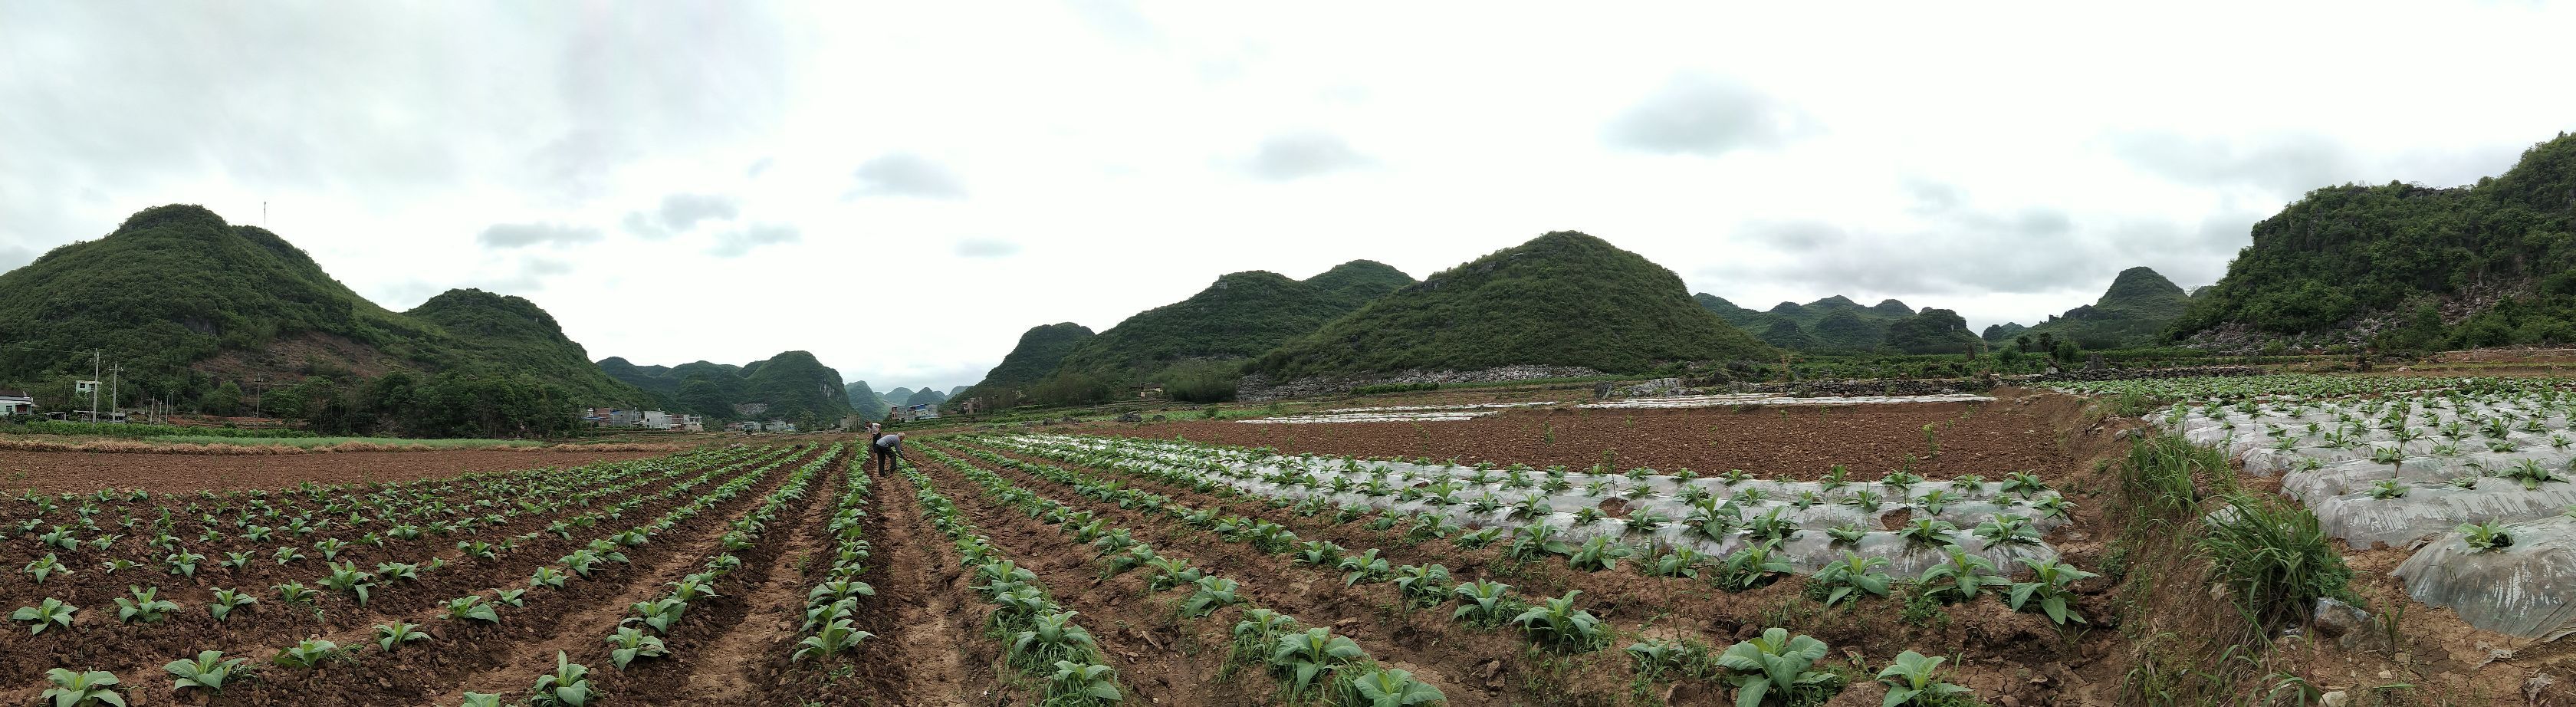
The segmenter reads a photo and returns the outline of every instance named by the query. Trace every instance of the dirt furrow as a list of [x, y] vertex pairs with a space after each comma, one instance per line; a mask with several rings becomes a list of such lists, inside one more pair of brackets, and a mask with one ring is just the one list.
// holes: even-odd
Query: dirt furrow
[[792, 653], [802, 621], [803, 598], [808, 585], [798, 568], [784, 565], [828, 564], [829, 547], [824, 525], [829, 522], [831, 504], [848, 470], [847, 453], [810, 485], [804, 498], [781, 513], [781, 520], [789, 525], [784, 535], [771, 535], [736, 574], [740, 581], [726, 584], [744, 588], [732, 600], [705, 615], [691, 617], [692, 628], [709, 627], [719, 633], [708, 640], [693, 641], [688, 646], [674, 640], [671, 653], [687, 673], [673, 678], [667, 688], [658, 679], [620, 688], [627, 692], [658, 695], [679, 694], [683, 703], [720, 704], [745, 701], [762, 689], [762, 676], [776, 660]]
[[419, 704], [439, 706], [456, 704], [467, 691], [513, 695], [526, 692], [538, 676], [552, 671], [557, 651], [593, 668], [594, 679], [613, 669], [604, 659], [584, 661], [582, 655], [607, 652], [603, 640], [630, 612], [630, 605], [667, 594], [667, 584], [702, 569], [700, 560], [711, 555], [721, 546], [722, 524], [761, 503], [768, 494], [784, 484], [806, 457], [802, 454], [770, 472], [773, 476], [724, 504], [705, 510], [694, 519], [699, 530], [682, 538], [660, 539], [650, 548], [659, 555], [654, 562], [625, 565], [617, 575], [575, 581], [615, 589], [614, 596], [589, 600], [538, 624], [543, 630], [536, 638], [504, 646], [477, 647], [483, 667], [461, 677], [445, 678], [429, 683], [439, 695]]
[[[1005, 693], [997, 685], [990, 642], [980, 639], [982, 615], [967, 592], [959, 559], [946, 540], [928, 526], [906, 480], [895, 474], [879, 474], [867, 532], [879, 563], [867, 576], [879, 594], [858, 623], [878, 637], [855, 658], [865, 683], [859, 693], [872, 704], [936, 707], [974, 707], [996, 704]], [[983, 655], [969, 655], [969, 645], [988, 645]]]
[[969, 514], [979, 530], [1021, 567], [1036, 573], [1051, 597], [1068, 609], [1079, 612], [1079, 620], [1097, 639], [1103, 659], [1117, 671], [1123, 684], [1135, 693], [1127, 697], [1132, 704], [1200, 705], [1248, 703], [1269, 692], [1264, 680], [1219, 681], [1223, 658], [1223, 629], [1209, 635], [1201, 626], [1184, 624], [1177, 612], [1142, 594], [1130, 583], [1104, 583], [1091, 567], [1089, 548], [1072, 543], [1019, 510], [1003, 507], [983, 495], [983, 487], [932, 461], [922, 466], [943, 493]]
[[[67, 636], [94, 645], [133, 647], [159, 641], [176, 641], [174, 649], [121, 651], [121, 667], [109, 668], [102, 661], [82, 659], [75, 668], [108, 669], [128, 685], [165, 682], [160, 666], [172, 657], [186, 657], [206, 648], [222, 650], [229, 656], [260, 661], [303, 638], [327, 640], [350, 652], [365, 647], [369, 653], [355, 667], [334, 663], [310, 671], [270, 668], [267, 679], [251, 689], [227, 693], [228, 703], [274, 704], [262, 695], [330, 694], [372, 681], [385, 685], [410, 685], [430, 670], [410, 663], [412, 657], [437, 651], [468, 636], [494, 638], [519, 632], [523, 627], [458, 626], [439, 617], [445, 600], [498, 587], [523, 587], [527, 571], [583, 544], [546, 535], [503, 557], [501, 564], [464, 563], [445, 570], [425, 572], [420, 580], [395, 586], [379, 584], [370, 603], [362, 609], [336, 596], [326, 603], [331, 620], [299, 629], [283, 624], [296, 614], [311, 611], [276, 605], [272, 595], [245, 609], [244, 619], [269, 619], [245, 625], [212, 624], [201, 615], [192, 618], [206, 625], [184, 635], [142, 633], [157, 627], [123, 625], [93, 626]], [[410, 645], [390, 660], [372, 655], [375, 623], [412, 622], [434, 637], [430, 642]], [[531, 607], [578, 602], [600, 590], [590, 585], [611, 580], [604, 577], [568, 586], [565, 590], [534, 590], [526, 597]], [[656, 515], [684, 498], [649, 504], [629, 513]], [[499, 607], [505, 622], [521, 615], [540, 615], [527, 608]], [[630, 553], [638, 566], [654, 562], [653, 548]], [[448, 667], [445, 657], [432, 656], [439, 670]], [[125, 637], [100, 636], [102, 630], [117, 632]], [[594, 530], [603, 536], [610, 531], [605, 524]], [[183, 607], [183, 615], [203, 607]]]
[[[1557, 673], [1517, 657], [1526, 653], [1527, 644], [1507, 630], [1474, 631], [1447, 621], [1448, 608], [1417, 610], [1405, 606], [1391, 585], [1346, 586], [1338, 570], [1305, 566], [1217, 537], [1162, 515], [1136, 512], [1074, 494], [1061, 484], [993, 465], [981, 467], [1045, 496], [1094, 513], [1153, 545], [1158, 555], [1185, 559], [1213, 575], [1237, 579], [1240, 590], [1256, 603], [1352, 638], [1379, 661], [1411, 671], [1420, 679], [1441, 687], [1455, 705], [1496, 704], [1542, 696], [1532, 689], [1559, 691], [1569, 688]], [[1040, 531], [1081, 552], [1088, 552], [1050, 527], [1029, 519]], [[1614, 686], [1585, 681], [1585, 689], [1609, 690]]]

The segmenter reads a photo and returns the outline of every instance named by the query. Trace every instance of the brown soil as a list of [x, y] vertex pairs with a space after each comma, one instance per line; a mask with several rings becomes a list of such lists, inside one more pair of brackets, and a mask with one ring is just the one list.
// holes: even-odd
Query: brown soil
[[[269, 666], [257, 680], [230, 686], [214, 704], [413, 704], [470, 675], [529, 668], [516, 649], [537, 646], [572, 648], [575, 659], [607, 670], [604, 644], [592, 650], [573, 638], [597, 644], [588, 627], [565, 633], [559, 626], [628, 604], [634, 594], [661, 590], [661, 582], [695, 569], [725, 520], [751, 506], [762, 494], [784, 482], [786, 466], [727, 503], [705, 510], [644, 547], [626, 549], [632, 564], [605, 563], [592, 579], [571, 581], [563, 590], [530, 591], [525, 607], [499, 607], [502, 624], [458, 623], [438, 618], [438, 602], [488, 588], [524, 586], [529, 563], [542, 563], [583, 544], [545, 534], [499, 561], [457, 561], [445, 570], [425, 571], [419, 582], [379, 587], [369, 605], [357, 608], [336, 594], [323, 599], [330, 621], [317, 625], [293, 608], [272, 605], [273, 595], [221, 625], [205, 617], [202, 602], [182, 599], [183, 610], [169, 623], [132, 627], [99, 621], [87, 611], [71, 632], [50, 631], [31, 642], [11, 642], [0, 654], [15, 665], [31, 655], [44, 663], [79, 669], [111, 669], [128, 685], [127, 702], [137, 705], [172, 704], [160, 663], [210, 647], [259, 662], [300, 638], [321, 637], [337, 643], [357, 660], [332, 662], [312, 671]], [[373, 646], [372, 624], [399, 620], [416, 623], [433, 638], [407, 645], [390, 657]], [[626, 517], [655, 517], [688, 496], [645, 504]], [[605, 523], [594, 534], [615, 532]], [[499, 690], [516, 693], [525, 684]], [[105, 604], [103, 597], [80, 604]], [[674, 640], [675, 651], [689, 639]]]
[[865, 605], [856, 625], [876, 635], [851, 662], [856, 667], [857, 685], [832, 679], [827, 675], [802, 675], [804, 688], [821, 692], [832, 703], [966, 707], [999, 704], [1010, 695], [997, 682], [992, 665], [997, 645], [972, 639], [984, 618], [971, 594], [961, 562], [947, 541], [928, 525], [912, 496], [910, 483], [900, 475], [870, 472], [878, 485], [865, 528], [874, 550], [873, 567], [861, 577], [877, 591], [876, 600]]
[[[1086, 433], [1269, 447], [1292, 454], [1309, 452], [1382, 458], [1397, 456], [1544, 467], [1559, 464], [1579, 471], [1605, 462], [1621, 469], [1642, 466], [1669, 471], [1686, 467], [1704, 475], [1739, 469], [1759, 475], [1815, 479], [1839, 463], [1865, 479], [1913, 460], [1914, 472], [1938, 478], [1970, 473], [1993, 477], [2013, 471], [2063, 469], [2069, 460], [2054, 444], [2057, 432], [2046, 417], [2031, 410], [2021, 399], [1988, 403], [1896, 404], [1806, 408], [1788, 407], [1712, 408], [1677, 410], [1586, 410], [1567, 408], [1511, 412], [1464, 421], [1295, 424], [1250, 424], [1226, 421], [1185, 421], [1082, 430]], [[1936, 425], [1937, 455], [1925, 439], [1924, 425]]]
[[146, 489], [157, 493], [289, 487], [308, 481], [323, 484], [364, 483], [448, 477], [467, 473], [567, 466], [659, 456], [661, 452], [580, 450], [564, 446], [532, 451], [481, 449], [387, 452], [355, 452], [245, 456], [213, 454], [131, 454], [0, 450], [0, 488], [19, 489], [32, 488], [44, 492], [85, 492], [106, 489]]

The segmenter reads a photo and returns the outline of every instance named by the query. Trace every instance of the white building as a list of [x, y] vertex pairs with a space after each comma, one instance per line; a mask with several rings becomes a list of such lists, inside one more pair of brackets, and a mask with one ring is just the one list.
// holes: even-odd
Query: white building
[[0, 416], [34, 415], [34, 401], [26, 391], [10, 390], [0, 390]]

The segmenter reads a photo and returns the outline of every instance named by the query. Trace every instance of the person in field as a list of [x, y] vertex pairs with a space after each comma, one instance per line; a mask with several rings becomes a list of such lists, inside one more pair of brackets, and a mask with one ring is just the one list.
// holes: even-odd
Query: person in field
[[899, 455], [903, 434], [898, 432], [886, 434], [878, 438], [871, 444], [878, 458], [880, 471], [887, 473], [893, 473], [896, 469], [895, 457]]

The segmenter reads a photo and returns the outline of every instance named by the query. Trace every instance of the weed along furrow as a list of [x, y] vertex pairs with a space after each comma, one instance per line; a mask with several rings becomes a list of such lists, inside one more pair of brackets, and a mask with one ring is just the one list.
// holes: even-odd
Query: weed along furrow
[[[118, 617], [114, 610], [36, 636], [39, 645], [62, 644], [52, 660], [91, 669], [150, 678], [168, 659], [213, 650], [262, 658], [307, 639], [348, 646], [363, 643], [376, 626], [423, 622], [460, 596], [516, 585], [525, 572], [586, 543], [602, 542], [614, 531], [599, 522], [627, 512], [652, 512], [684, 501], [688, 489], [752, 468], [748, 462], [707, 468], [671, 466], [655, 476], [679, 480], [648, 494], [523, 496], [524, 505], [491, 514], [512, 521], [494, 522], [480, 516], [434, 522], [429, 532], [408, 524], [395, 524], [389, 532], [397, 536], [442, 535], [458, 547], [410, 562], [379, 562], [373, 570], [348, 559], [307, 570], [316, 573], [263, 588], [249, 585], [213, 592], [204, 604], [172, 602], [167, 616], [156, 622], [140, 617]], [[95, 637], [94, 629], [117, 633], [129, 650], [100, 652], [75, 640]], [[763, 459], [785, 454], [787, 450], [765, 450]], [[128, 622], [110, 626], [95, 621], [120, 618]], [[436, 553], [426, 541], [409, 547]], [[210, 584], [219, 569], [200, 579]], [[11, 651], [12, 661], [31, 657]], [[726, 456], [699, 460], [712, 465]]]
[[1064, 607], [1050, 590], [1064, 584], [1044, 582], [1036, 571], [1021, 565], [981, 532], [981, 521], [995, 520], [989, 512], [980, 519], [939, 490], [940, 483], [916, 468], [905, 473], [930, 524], [950, 539], [975, 582], [974, 589], [992, 608], [980, 630], [986, 636], [1003, 644], [998, 661], [1015, 675], [1004, 680], [1019, 686], [1016, 690], [1048, 704], [1102, 705], [1119, 703], [1134, 695], [1135, 675], [1121, 673], [1113, 662], [1133, 666], [1133, 659], [1123, 661], [1104, 655], [1101, 641], [1085, 627], [1097, 622], [1078, 620], [1081, 615]]
[[[1069, 484], [1063, 479], [1029, 478], [1062, 470], [1021, 468], [1001, 475], [962, 459], [940, 455], [940, 459], [1078, 546], [1088, 546], [1105, 574], [1136, 576], [1149, 596], [1172, 591], [1186, 615], [1238, 602], [1316, 621], [1354, 641], [1354, 646], [1400, 666], [1404, 678], [1468, 703], [1527, 701], [1535, 699], [1609, 700], [1624, 692], [1624, 659], [1599, 650], [1612, 640], [1610, 628], [1566, 598], [1559, 603], [1527, 602], [1499, 585], [1487, 585], [1484, 608], [1466, 615], [1443, 605], [1460, 589], [1439, 565], [1393, 567], [1369, 552], [1353, 552], [1356, 568], [1345, 572], [1339, 562], [1303, 563], [1284, 558], [1299, 542], [1279, 526], [1190, 508], [1160, 497], [1097, 484]], [[1575, 634], [1556, 640], [1524, 641], [1515, 620], [1535, 609]], [[1077, 493], [1073, 506], [1014, 482], [1013, 475], [1030, 484], [1071, 486]], [[1356, 679], [1372, 670], [1363, 666], [1342, 677]]]
[[[538, 530], [510, 540], [519, 547], [503, 557], [554, 557], [522, 575], [518, 567], [477, 568], [481, 558], [438, 566], [404, 568], [420, 579], [343, 567], [315, 585], [286, 584], [280, 596], [261, 600], [279, 607], [331, 606], [337, 593], [353, 604], [361, 592], [376, 597], [380, 584], [445, 580], [466, 587], [427, 602], [421, 611], [381, 616], [374, 623], [312, 631], [277, 642], [232, 639], [220, 633], [160, 660], [217, 652], [219, 665], [236, 658], [257, 666], [257, 678], [179, 689], [244, 703], [313, 703], [345, 700], [405, 703], [436, 693], [441, 683], [481, 669], [496, 659], [495, 646], [546, 639], [552, 619], [615, 596], [640, 573], [655, 574], [693, 534], [704, 533], [715, 521], [701, 513], [747, 502], [739, 497], [784, 483], [778, 469], [810, 450], [766, 450], [752, 465], [713, 468], [654, 493], [590, 509], [588, 522], [563, 524], [559, 534]], [[167, 684], [157, 663], [120, 679], [130, 685]]]
[[[498, 651], [502, 664], [459, 680], [431, 703], [523, 695], [538, 703], [578, 707], [606, 696], [655, 694], [656, 679], [642, 675], [670, 667], [658, 683], [670, 689], [686, 682], [687, 667], [671, 665], [675, 653], [701, 647], [729, 627], [714, 623], [726, 614], [725, 600], [748, 584], [744, 569], [753, 557], [775, 561], [778, 551], [762, 547], [773, 537], [772, 526], [788, 513], [812, 505], [807, 491], [819, 477], [827, 476], [844, 448], [837, 443], [788, 470], [779, 484], [764, 494], [752, 495], [748, 485], [720, 490], [706, 497], [710, 520], [721, 517], [721, 507], [748, 506], [739, 513], [671, 555], [672, 561], [626, 583], [615, 601], [580, 610], [556, 622], [556, 632], [547, 639]], [[688, 515], [653, 520], [648, 527], [667, 531], [702, 511], [683, 509]]]

